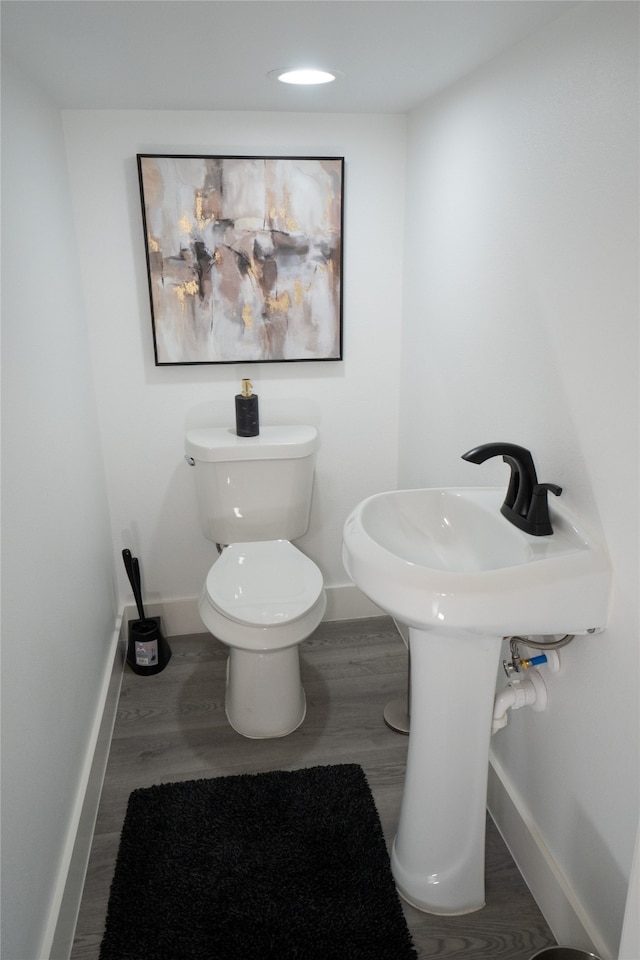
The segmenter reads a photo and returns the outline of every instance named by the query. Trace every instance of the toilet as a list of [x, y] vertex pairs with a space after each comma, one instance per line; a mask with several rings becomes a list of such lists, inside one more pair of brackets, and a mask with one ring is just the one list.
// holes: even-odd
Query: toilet
[[306, 711], [306, 699], [300, 679], [299, 644], [317, 628], [325, 614], [326, 600], [322, 575], [316, 564], [290, 542], [308, 530], [318, 433], [312, 425], [263, 426], [258, 437], [239, 437], [232, 428], [196, 428], [186, 432], [185, 457], [194, 469], [199, 518], [204, 536], [218, 545], [219, 555], [206, 577], [197, 609], [204, 624], [214, 636], [229, 647], [225, 703], [226, 715], [232, 727], [245, 737], [259, 739], [285, 736], [302, 724]]

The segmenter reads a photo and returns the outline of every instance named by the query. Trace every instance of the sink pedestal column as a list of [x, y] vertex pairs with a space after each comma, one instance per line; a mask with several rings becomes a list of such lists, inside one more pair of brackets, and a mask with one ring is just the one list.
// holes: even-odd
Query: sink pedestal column
[[482, 637], [457, 631], [410, 629], [411, 679], [411, 724], [404, 791], [397, 834], [393, 845], [391, 865], [398, 892], [410, 903], [424, 912], [447, 915], [468, 913], [484, 907], [485, 823], [489, 749], [496, 679], [501, 653], [501, 637]]

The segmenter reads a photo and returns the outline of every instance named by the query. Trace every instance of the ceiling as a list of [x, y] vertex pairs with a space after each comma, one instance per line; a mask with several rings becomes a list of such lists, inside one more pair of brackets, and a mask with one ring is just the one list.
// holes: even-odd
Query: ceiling
[[[382, 113], [405, 112], [576, 6], [571, 0], [1, 0], [2, 48], [65, 109], [177, 109]], [[266, 78], [271, 69], [311, 65], [342, 70], [343, 78], [323, 87], [297, 88]]]

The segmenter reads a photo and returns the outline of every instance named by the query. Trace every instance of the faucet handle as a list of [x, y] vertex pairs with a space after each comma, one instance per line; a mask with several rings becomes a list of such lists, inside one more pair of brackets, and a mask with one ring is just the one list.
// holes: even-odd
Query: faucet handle
[[534, 485], [533, 496], [544, 496], [544, 491], [548, 491], [552, 493], [556, 496], [560, 496], [562, 492], [562, 487], [551, 483], [539, 483]]
[[553, 533], [548, 510], [547, 492], [551, 492], [556, 496], [560, 496], [563, 488], [555, 484], [547, 483], [536, 483], [533, 488], [530, 508], [527, 517], [527, 521], [530, 533], [539, 536], [549, 535]]

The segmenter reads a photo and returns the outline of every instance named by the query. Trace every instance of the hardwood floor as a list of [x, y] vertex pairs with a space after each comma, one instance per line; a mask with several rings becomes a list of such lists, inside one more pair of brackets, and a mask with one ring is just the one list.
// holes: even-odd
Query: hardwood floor
[[[307, 716], [299, 729], [287, 737], [265, 741], [249, 740], [235, 733], [226, 720], [224, 709], [226, 648], [206, 633], [170, 639], [173, 656], [165, 671], [153, 677], [141, 677], [126, 669], [71, 960], [98, 960], [109, 892], [127, 800], [132, 789], [164, 782], [345, 762], [359, 762], [368, 777], [388, 844], [392, 842], [400, 807], [408, 738], [389, 729], [381, 717], [385, 704], [406, 690], [407, 651], [390, 618], [382, 618], [324, 623], [301, 647], [302, 676], [307, 698]], [[463, 958], [471, 960], [528, 960], [537, 951], [555, 941], [490, 818], [487, 832], [486, 907], [467, 916], [446, 918], [425, 914], [402, 904], [420, 958]]]

